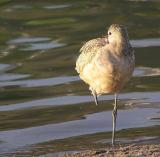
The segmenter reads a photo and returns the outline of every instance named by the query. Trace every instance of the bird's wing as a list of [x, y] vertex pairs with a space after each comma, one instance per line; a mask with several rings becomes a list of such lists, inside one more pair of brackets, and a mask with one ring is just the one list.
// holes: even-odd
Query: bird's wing
[[93, 58], [97, 52], [100, 47], [103, 46], [104, 43], [103, 43], [101, 38], [96, 38], [98, 39], [93, 39], [85, 43], [80, 50], [80, 54], [76, 62], [76, 69], [78, 73], [81, 73], [82, 72], [84, 67], [91, 62]]

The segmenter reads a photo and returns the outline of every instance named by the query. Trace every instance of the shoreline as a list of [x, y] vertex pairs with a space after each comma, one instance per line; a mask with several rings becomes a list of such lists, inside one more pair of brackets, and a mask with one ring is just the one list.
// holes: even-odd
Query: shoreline
[[74, 152], [54, 155], [55, 154], [50, 154], [42, 156], [44, 157], [159, 157], [160, 155], [160, 144], [131, 144], [127, 146], [119, 145], [114, 148], [110, 147], [106, 149], [88, 150], [78, 152]]
[[39, 151], [32, 151], [25, 149], [27, 150], [22, 150], [18, 151], [15, 153], [9, 153], [1, 155], [0, 156], [12, 157], [15, 156], [26, 156], [45, 157], [160, 157], [160, 143], [154, 143], [154, 142], [151, 144], [140, 143], [128, 144], [117, 144], [114, 148], [110, 146], [106, 146], [106, 148], [102, 147], [96, 148], [91, 148], [87, 149], [83, 148], [82, 150], [78, 150], [74, 149], [70, 150], [56, 152], [51, 150], [52, 147], [50, 145], [50, 149], [47, 149], [47, 147], [39, 147]]

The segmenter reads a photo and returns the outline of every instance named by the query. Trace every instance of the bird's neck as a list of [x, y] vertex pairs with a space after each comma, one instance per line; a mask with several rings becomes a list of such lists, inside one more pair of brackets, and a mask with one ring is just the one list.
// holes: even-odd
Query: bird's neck
[[120, 39], [122, 40], [118, 40], [113, 44], [114, 50], [115, 48], [115, 53], [119, 56], [126, 55], [127, 52], [130, 45], [129, 40], [127, 39]]

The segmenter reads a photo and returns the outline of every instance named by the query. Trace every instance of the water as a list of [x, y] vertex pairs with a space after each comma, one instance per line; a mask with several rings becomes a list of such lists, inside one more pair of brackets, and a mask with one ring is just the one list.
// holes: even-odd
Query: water
[[[95, 113], [90, 115], [86, 115], [85, 119], [83, 120], [77, 120], [56, 124], [52, 124], [44, 125], [36, 127], [32, 127], [24, 129], [20, 129], [8, 131], [1, 131], [0, 136], [1, 140], [6, 142], [5, 143], [1, 143], [1, 152], [5, 152], [11, 150], [13, 150], [20, 147], [33, 144], [44, 142], [51, 140], [67, 138], [68, 137], [72, 137], [80, 135], [97, 133], [99, 132], [110, 131], [112, 128], [112, 122], [111, 124], [112, 118], [110, 110], [105, 112]], [[144, 127], [152, 125], [157, 125], [158, 123], [159, 122], [155, 122], [149, 123], [146, 118], [151, 115], [157, 112], [157, 109], [141, 109], [135, 108], [137, 109], [129, 110], [120, 110], [119, 113], [119, 118], [117, 122], [117, 128], [120, 129], [128, 128], [139, 127], [143, 126]], [[134, 117], [135, 121], [131, 121]], [[136, 113], [136, 118], [135, 116]]]
[[[160, 27], [159, 16], [160, 1], [129, 1], [113, 2], [104, 0], [100, 2], [96, 0], [92, 1], [75, 1], [71, 0], [67, 1], [63, 0], [54, 2], [50, 0], [42, 1], [15, 0], [14, 2], [10, 0], [0, 0], [0, 19], [1, 23], [0, 28], [0, 104], [0, 155], [14, 155], [21, 152], [24, 156], [30, 153], [34, 155], [35, 151], [39, 156], [49, 152], [77, 151], [83, 149], [105, 146], [107, 142], [98, 142], [101, 141], [110, 141], [111, 136], [112, 124], [111, 114], [113, 99], [113, 95], [104, 95], [99, 97], [100, 102], [100, 106], [95, 106], [93, 99], [88, 90], [88, 86], [83, 83], [78, 76], [74, 68], [76, 59], [79, 54], [79, 50], [83, 43], [89, 39], [104, 35], [108, 26], [112, 23], [121, 23], [127, 25], [131, 42], [135, 50], [136, 60], [136, 66], [133, 77], [123, 90], [119, 96], [118, 130], [119, 140], [120, 143], [140, 141], [145, 138], [146, 141], [155, 142], [160, 138], [158, 131], [160, 122], [159, 120], [160, 114], [160, 64], [159, 60], [160, 42]], [[52, 149], [47, 149], [47, 147], [52, 147]], [[151, 141], [147, 140], [153, 137]], [[75, 141], [76, 145], [72, 146]]]

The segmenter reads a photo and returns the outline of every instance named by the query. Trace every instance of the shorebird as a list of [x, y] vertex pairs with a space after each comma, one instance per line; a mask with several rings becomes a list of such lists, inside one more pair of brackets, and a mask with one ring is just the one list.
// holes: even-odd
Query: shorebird
[[134, 51], [130, 43], [126, 27], [122, 25], [117, 24], [113, 24], [108, 28], [107, 35], [101, 38], [92, 39], [84, 44], [80, 50], [80, 54], [76, 62], [76, 69], [79, 74], [80, 78], [87, 84], [88, 84], [95, 101], [96, 105], [98, 105], [98, 101], [97, 96], [104, 94], [115, 94], [114, 101], [114, 105], [112, 113], [113, 122], [112, 139], [112, 144], [114, 147], [115, 143], [116, 122], [117, 116], [117, 96], [120, 91], [123, 87], [130, 79], [134, 70], [135, 60]]

